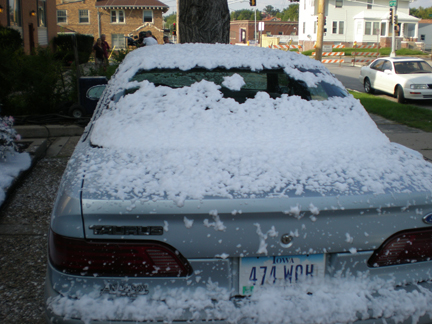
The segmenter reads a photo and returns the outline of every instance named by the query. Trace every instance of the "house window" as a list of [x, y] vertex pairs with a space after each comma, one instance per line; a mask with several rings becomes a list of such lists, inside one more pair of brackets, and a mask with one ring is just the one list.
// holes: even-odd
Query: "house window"
[[8, 7], [8, 25], [11, 26], [21, 27], [22, 26], [21, 19], [21, 9], [20, 0], [8, 0], [7, 9]]
[[338, 21], [340, 22], [334, 21], [332, 23], [332, 33], [335, 34], [344, 34], [344, 21]]
[[89, 11], [87, 10], [79, 10], [79, 23], [88, 24], [89, 22]]
[[370, 22], [366, 22], [365, 24], [365, 28], [364, 35], [371, 35], [372, 23]]
[[283, 35], [283, 32], [279, 31], [278, 34], [279, 35]]
[[385, 36], [386, 27], [386, 23], [384, 22], [382, 22], [381, 25], [381, 36]]
[[304, 22], [303, 21], [302, 31], [303, 29], [303, 34], [305, 34], [305, 27], [306, 23]]
[[373, 22], [373, 29], [372, 34], [375, 35], [379, 35], [379, 27], [380, 23], [378, 22]]
[[124, 10], [112, 10], [111, 13], [111, 23], [125, 23], [125, 15]]
[[38, 3], [38, 27], [46, 27], [46, 1], [44, 0], [39, 0]]
[[425, 35], [420, 35], [420, 39], [421, 41], [425, 41]]
[[339, 21], [339, 34], [344, 34], [344, 21]]
[[57, 10], [57, 23], [67, 23], [67, 11], [65, 10]]
[[125, 49], [126, 47], [126, 39], [124, 35], [125, 34], [112, 34], [112, 46], [118, 49]]
[[149, 10], [144, 10], [143, 15], [143, 20], [144, 24], [146, 22], [153, 22], [153, 11]]
[[367, 0], [367, 9], [372, 9], [372, 6], [373, 0]]
[[343, 0], [335, 0], [335, 7], [338, 8], [342, 8], [343, 4]]

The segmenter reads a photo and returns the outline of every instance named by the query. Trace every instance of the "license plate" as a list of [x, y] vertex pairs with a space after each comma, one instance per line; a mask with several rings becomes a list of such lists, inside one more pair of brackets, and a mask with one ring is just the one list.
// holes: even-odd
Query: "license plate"
[[325, 254], [316, 254], [312, 255], [288, 256], [258, 257], [240, 258], [240, 267], [239, 292], [244, 295], [250, 295], [256, 286], [272, 285], [282, 283], [290, 284], [295, 282], [302, 278], [309, 277], [324, 277], [325, 265]]

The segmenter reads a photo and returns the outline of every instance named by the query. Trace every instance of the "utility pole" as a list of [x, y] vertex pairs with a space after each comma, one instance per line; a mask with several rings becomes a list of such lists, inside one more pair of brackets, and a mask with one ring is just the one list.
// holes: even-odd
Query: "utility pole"
[[390, 57], [396, 57], [395, 49], [396, 41], [395, 37], [397, 26], [397, 7], [398, 1], [396, 0], [391, 0], [389, 1], [390, 9], [390, 24], [392, 32], [391, 46], [391, 50]]
[[324, 14], [325, 8], [324, 3], [325, 5], [325, 0], [318, 0], [318, 13], [317, 32], [317, 36], [315, 52], [316, 52], [315, 59], [319, 61], [323, 60], [322, 59], [322, 48], [323, 44], [324, 28], [324, 18], [325, 20]]
[[180, 44], [180, 40], [179, 25], [180, 8], [179, 1], [181, 0], [177, 0], [176, 3], [177, 8], [176, 23], [176, 43], [179, 44]]
[[[255, 31], [254, 35], [255, 45], [256, 47], [257, 38], [256, 33], [257, 35], [257, 29], [256, 14], [256, 8], [255, 9], [255, 27], [254, 25], [255, 30], [253, 31]], [[250, 6], [255, 7], [256, 7], [256, 2], [256, 0], [250, 0]]]
[[254, 29], [254, 33], [255, 47], [257, 43], [257, 22], [256, 18], [257, 20], [256, 13], [256, 8], [255, 10], [255, 20]]

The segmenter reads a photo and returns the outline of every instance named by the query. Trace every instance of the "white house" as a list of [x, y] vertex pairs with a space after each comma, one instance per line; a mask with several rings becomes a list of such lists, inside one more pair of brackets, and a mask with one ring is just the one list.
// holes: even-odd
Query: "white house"
[[[389, 47], [391, 43], [392, 30], [389, 17], [390, 11], [389, 0], [325, 0], [325, 23], [324, 44], [343, 44], [352, 45], [353, 41], [359, 44], [367, 44], [380, 42], [381, 46]], [[317, 20], [318, 0], [300, 0], [299, 5], [299, 43], [305, 45], [306, 49], [316, 42], [317, 32]], [[395, 35], [399, 41], [417, 41], [419, 37], [418, 30], [418, 18], [409, 15], [409, 0], [396, 0], [397, 6], [396, 11], [398, 28]]]
[[432, 19], [424, 19], [420, 21], [419, 22], [419, 41], [424, 42], [425, 50], [429, 50], [429, 52], [432, 48]]

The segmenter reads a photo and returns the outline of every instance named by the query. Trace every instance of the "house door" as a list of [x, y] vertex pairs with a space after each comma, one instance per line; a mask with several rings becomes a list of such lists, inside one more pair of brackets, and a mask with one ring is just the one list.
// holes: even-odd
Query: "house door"
[[240, 29], [240, 42], [245, 43], [246, 43], [246, 30], [244, 29]]
[[31, 24], [30, 22], [29, 27], [29, 39], [30, 49], [30, 53], [33, 53], [35, 48], [35, 44], [34, 35], [35, 30], [32, 22]]

